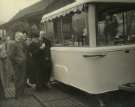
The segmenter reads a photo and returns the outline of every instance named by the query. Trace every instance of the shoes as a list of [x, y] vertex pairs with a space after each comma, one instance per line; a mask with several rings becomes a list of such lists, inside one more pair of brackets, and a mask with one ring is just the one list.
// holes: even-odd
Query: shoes
[[35, 87], [36, 89], [36, 84], [33, 84], [29, 82], [31, 81], [27, 80], [27, 83], [26, 83], [28, 87], [30, 87], [34, 89]]
[[45, 91], [51, 88], [51, 87], [52, 86], [48, 85], [44, 84], [46, 85], [42, 85], [38, 86], [37, 84], [36, 91], [41, 91], [39, 92]]
[[47, 85], [48, 88], [52, 88], [52, 86], [49, 82]]

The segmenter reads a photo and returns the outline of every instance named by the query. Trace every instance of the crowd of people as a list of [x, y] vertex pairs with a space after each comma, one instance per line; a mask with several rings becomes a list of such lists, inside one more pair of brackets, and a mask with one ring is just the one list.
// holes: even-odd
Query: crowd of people
[[5, 39], [4, 37], [0, 37], [0, 93], [0, 98], [2, 99], [6, 97], [7, 91], [6, 91], [10, 86], [10, 81], [14, 81], [15, 91], [15, 98], [19, 99], [18, 98], [24, 95], [24, 90], [26, 86], [31, 87], [35, 87], [36, 90], [41, 90], [45, 88], [48, 88], [52, 69], [52, 64], [50, 52], [51, 43], [50, 43], [49, 39], [46, 38], [46, 33], [43, 31], [38, 32], [40, 33], [32, 33], [30, 36], [27, 32], [23, 31], [25, 32], [16, 32], [13, 40], [9, 39], [11, 38], [9, 37]]

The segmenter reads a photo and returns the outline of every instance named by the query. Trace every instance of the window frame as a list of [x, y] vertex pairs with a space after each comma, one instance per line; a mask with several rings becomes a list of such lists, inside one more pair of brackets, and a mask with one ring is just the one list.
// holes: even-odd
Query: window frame
[[[96, 18], [95, 16], [96, 22], [96, 47], [110, 47], [115, 46], [119, 46], [123, 45], [121, 46], [128, 45], [134, 45], [135, 43], [127, 43], [129, 41], [124, 42], [126, 43], [116, 45], [107, 45], [99, 46], [101, 45], [98, 46], [97, 42], [98, 42], [97, 38], [98, 34], [98, 15], [97, 6], [95, 3], [96, 9], [95, 8], [96, 12], [96, 16], [95, 14]], [[130, 11], [131, 11], [135, 10], [135, 7], [133, 9], [133, 4], [135, 6], [135, 3], [132, 4], [128, 3], [128, 6], [132, 5], [131, 6], [131, 8], [128, 7], [127, 9], [120, 9], [122, 10], [115, 12], [118, 13], [123, 13], [123, 16], [126, 12], [126, 14]], [[127, 32], [127, 27], [126, 29], [127, 25], [126, 25], [128, 22], [125, 24], [126, 21], [124, 21], [128, 19], [125, 19], [124, 15], [123, 17], [123, 24], [122, 22], [123, 26], [123, 31], [122, 29], [123, 34], [126, 34]], [[126, 2], [125, 4], [121, 3], [116, 3], [121, 6], [124, 5], [126, 5]], [[108, 4], [110, 3], [106, 3], [104, 4]], [[114, 8], [113, 6], [112, 11]], [[112, 3], [112, 5], [113, 5], [113, 4]], [[128, 38], [128, 35], [127, 36]]]
[[[65, 46], [65, 44], [64, 40], [65, 42], [63, 32], [63, 26], [62, 28], [63, 24], [63, 21], [64, 17], [66, 17], [68, 15], [70, 14], [68, 14], [65, 16], [62, 16], [61, 17], [51, 20], [52, 21], [54, 25], [54, 29], [55, 29], [55, 23], [59, 23], [58, 22], [59, 19], [60, 23], [60, 31], [62, 39], [62, 42], [57, 44], [56, 42], [55, 42], [53, 47], [77, 47], [73, 45], [74, 46]], [[85, 20], [86, 28], [88, 29], [89, 28], [88, 25], [88, 11], [87, 9], [87, 14], [85, 16]], [[44, 21], [46, 32], [48, 32], [47, 30], [48, 26], [47, 28], [47, 22], [49, 21], [45, 22]], [[72, 26], [72, 22], [71, 24], [71, 34], [73, 29]], [[57, 40], [55, 36], [53, 37], [56, 41]], [[89, 30], [87, 30], [88, 32], [88, 38], [89, 36]], [[84, 46], [77, 46], [80, 47], [86, 47]], [[55, 31], [56, 30], [54, 30], [54, 34], [56, 34]], [[72, 14], [76, 14], [74, 13], [69, 13]], [[81, 13], [83, 11], [82, 9]], [[85, 9], [84, 11], [86, 11]], [[72, 17], [72, 15], [70, 16]], [[73, 18], [71, 18], [71, 19], [72, 19]], [[57, 22], [55, 22], [55, 21], [56, 21]], [[48, 34], [49, 33], [47, 33], [47, 34]], [[57, 45], [58, 45], [59, 46], [57, 46]], [[88, 47], [89, 47], [89, 46], [88, 45]]]

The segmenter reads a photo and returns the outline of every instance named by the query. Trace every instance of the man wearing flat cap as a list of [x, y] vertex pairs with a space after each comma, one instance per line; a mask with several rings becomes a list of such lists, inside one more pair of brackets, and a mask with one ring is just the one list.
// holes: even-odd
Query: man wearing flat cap
[[11, 61], [13, 65], [13, 67], [15, 71], [15, 88], [16, 96], [14, 97], [18, 98], [24, 95], [24, 91], [26, 79], [25, 80], [26, 68], [26, 55], [24, 47], [24, 36], [22, 32], [16, 32], [15, 37], [15, 41], [13, 45], [12, 43], [12, 48], [10, 54], [11, 52], [10, 57]]

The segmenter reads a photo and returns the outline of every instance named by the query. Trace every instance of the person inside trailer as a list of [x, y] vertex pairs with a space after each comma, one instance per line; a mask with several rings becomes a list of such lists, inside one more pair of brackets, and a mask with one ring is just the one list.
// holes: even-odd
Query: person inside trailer
[[106, 44], [112, 44], [112, 43], [114, 39], [117, 34], [118, 30], [117, 32], [118, 28], [118, 22], [116, 16], [108, 14], [106, 14], [105, 19], [105, 29], [104, 27], [105, 40]]

